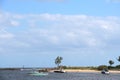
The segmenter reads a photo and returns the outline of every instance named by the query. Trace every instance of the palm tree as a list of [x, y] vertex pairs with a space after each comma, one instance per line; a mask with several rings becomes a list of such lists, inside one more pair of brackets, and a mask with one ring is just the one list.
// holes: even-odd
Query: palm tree
[[58, 68], [60, 68], [61, 60], [63, 60], [63, 58], [59, 56], [55, 59], [55, 64], [56, 64]]
[[109, 61], [110, 66], [112, 66], [114, 63], [114, 61], [110, 60]]
[[120, 62], [120, 55], [117, 60]]

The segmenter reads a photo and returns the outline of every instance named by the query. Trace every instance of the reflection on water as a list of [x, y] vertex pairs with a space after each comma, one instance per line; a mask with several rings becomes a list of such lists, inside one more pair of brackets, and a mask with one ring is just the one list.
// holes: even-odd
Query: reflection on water
[[49, 73], [48, 75], [44, 76], [32, 76], [28, 74], [30, 71], [26, 71], [12, 70], [14, 71], [10, 70], [0, 70], [0, 80], [120, 80], [120, 74], [117, 74], [113, 73], [115, 74], [111, 73], [110, 75], [105, 75], [98, 73]]

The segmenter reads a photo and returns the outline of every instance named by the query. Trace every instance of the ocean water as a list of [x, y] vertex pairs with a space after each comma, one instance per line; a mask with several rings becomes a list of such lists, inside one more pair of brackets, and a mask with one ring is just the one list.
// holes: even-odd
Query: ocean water
[[31, 71], [26, 71], [12, 70], [0, 70], [0, 80], [120, 80], [120, 74], [118, 73], [114, 74], [116, 73], [110, 73], [109, 75], [105, 75], [100, 73], [82, 73], [84, 72], [80, 73], [81, 72], [77, 73], [71, 73], [73, 72], [69, 73], [71, 72], [63, 73], [52, 73], [52, 72], [47, 75], [43, 76], [34, 76], [27, 74]]

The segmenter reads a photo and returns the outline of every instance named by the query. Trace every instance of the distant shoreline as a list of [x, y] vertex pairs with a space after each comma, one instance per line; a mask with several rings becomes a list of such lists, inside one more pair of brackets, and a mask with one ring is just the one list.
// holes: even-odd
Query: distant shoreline
[[97, 70], [91, 70], [83, 69], [85, 70], [79, 69], [65, 69], [66, 72], [101, 72]]
[[[90, 73], [100, 73], [101, 71], [100, 70], [90, 69], [62, 69], [66, 72], [81, 72], [85, 73], [83, 72]], [[0, 68], [0, 70], [21, 70], [21, 68]], [[47, 72], [55, 72], [53, 71], [57, 69], [51, 69], [53, 68], [50, 69], [46, 68], [45, 70], [43, 67], [43, 71], [44, 70]], [[120, 70], [109, 70], [110, 73], [120, 73]], [[33, 68], [23, 68], [27, 70], [29, 69], [30, 70]], [[37, 68], [38, 70], [40, 69], [38, 68]], [[47, 69], [48, 69], [48, 70], [47, 71]]]
[[[102, 71], [94, 70], [90, 70], [84, 69], [86, 70], [78, 69], [66, 69], [63, 71], [70, 72], [83, 72], [96, 73], [100, 73]], [[120, 73], [120, 71], [116, 70], [109, 70], [110, 73]]]

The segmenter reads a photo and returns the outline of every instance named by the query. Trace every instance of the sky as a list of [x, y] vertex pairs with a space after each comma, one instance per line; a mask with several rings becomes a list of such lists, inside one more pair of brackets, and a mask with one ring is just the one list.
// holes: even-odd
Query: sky
[[108, 60], [112, 60], [116, 63], [113, 65], [117, 65], [120, 64], [117, 60], [118, 56], [120, 56], [120, 0], [0, 0], [0, 67], [22, 67], [23, 65], [26, 67], [54, 67], [56, 66], [54, 62], [56, 57], [59, 56], [63, 57], [63, 59], [61, 65], [70, 66], [90, 66], [109, 65]]

